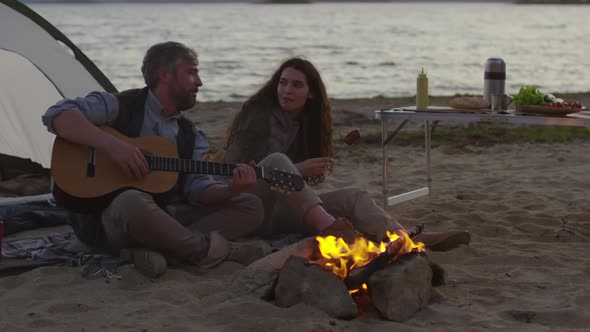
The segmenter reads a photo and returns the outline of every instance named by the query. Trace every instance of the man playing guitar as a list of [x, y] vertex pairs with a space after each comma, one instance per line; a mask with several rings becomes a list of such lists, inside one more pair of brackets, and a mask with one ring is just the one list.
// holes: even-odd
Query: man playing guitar
[[[259, 198], [244, 191], [256, 184], [256, 173], [251, 165], [237, 164], [232, 172], [232, 180], [227, 184], [208, 175], [186, 174], [179, 177], [174, 202], [186, 204], [176, 204], [176, 214], [172, 209], [164, 210], [150, 194], [136, 189], [119, 191], [107, 207], [84, 222], [73, 226], [80, 240], [93, 247], [107, 249], [134, 263], [141, 272], [152, 277], [158, 277], [167, 270], [167, 260], [190, 262], [205, 267], [213, 266], [224, 260], [235, 260], [246, 264], [257, 258], [252, 256], [268, 253], [270, 247], [254, 246], [250, 252], [229, 241], [251, 234], [259, 228], [263, 220], [263, 209]], [[48, 109], [42, 119], [49, 131], [68, 142], [90, 147], [107, 156], [127, 178], [140, 182], [151, 173], [144, 153], [136, 146], [100, 129], [97, 125], [108, 125], [129, 137], [162, 136], [177, 145], [180, 158], [199, 160], [209, 149], [206, 135], [180, 114], [195, 105], [197, 92], [202, 85], [199, 75], [198, 58], [194, 50], [178, 42], [167, 42], [154, 45], [146, 52], [141, 70], [147, 87], [114, 94], [94, 91], [85, 97], [63, 100]]]

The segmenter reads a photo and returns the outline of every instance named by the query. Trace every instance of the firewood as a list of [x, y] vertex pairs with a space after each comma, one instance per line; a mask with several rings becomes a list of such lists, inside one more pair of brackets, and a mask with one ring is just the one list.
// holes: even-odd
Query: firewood
[[362, 284], [366, 282], [373, 273], [387, 266], [390, 260], [394, 255], [385, 253], [383, 253], [366, 265], [362, 267], [354, 269], [349, 272], [347, 276], [344, 280], [344, 282], [348, 289], [357, 289], [361, 288]]

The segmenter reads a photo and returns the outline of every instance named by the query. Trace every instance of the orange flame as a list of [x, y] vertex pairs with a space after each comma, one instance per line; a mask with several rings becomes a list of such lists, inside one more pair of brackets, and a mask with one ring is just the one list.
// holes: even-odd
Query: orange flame
[[[366, 283], [363, 283], [361, 287], [362, 287], [363, 292], [367, 292], [368, 287]], [[360, 291], [360, 289], [353, 289], [348, 291], [351, 295]]]
[[[386, 251], [389, 245], [400, 245], [399, 249], [395, 254], [394, 259], [402, 255], [413, 251], [420, 252], [426, 251], [423, 243], [414, 243], [406, 232], [402, 230], [397, 230], [396, 233], [386, 232], [389, 241], [377, 244], [362, 237], [356, 238], [353, 244], [349, 246], [342, 238], [337, 238], [333, 236], [321, 237], [315, 237], [319, 244], [319, 249], [323, 258], [319, 263], [338, 277], [344, 279], [352, 269], [361, 267], [366, 265], [378, 256]], [[398, 241], [398, 243], [392, 243]]]

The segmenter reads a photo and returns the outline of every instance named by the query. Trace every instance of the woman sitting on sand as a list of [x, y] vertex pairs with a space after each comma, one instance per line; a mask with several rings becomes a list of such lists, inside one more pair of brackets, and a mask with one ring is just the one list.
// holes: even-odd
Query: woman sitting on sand
[[[285, 61], [260, 90], [245, 102], [229, 127], [224, 161], [233, 163], [263, 160], [264, 165], [297, 172], [304, 176], [308, 184], [323, 182], [325, 175], [332, 169], [332, 119], [331, 108], [324, 84], [317, 69], [307, 60], [295, 57]], [[294, 195], [308, 195], [309, 206], [287, 208], [292, 196], [283, 196], [264, 193], [261, 197], [265, 206], [266, 231], [274, 232], [281, 231], [301, 233], [305, 230], [309, 214], [323, 213], [326, 222], [315, 229], [321, 233], [332, 234], [331, 228], [343, 229], [352, 227], [374, 242], [383, 240], [387, 231], [392, 231], [403, 228], [396, 220], [374, 202], [367, 193], [358, 188], [346, 188], [316, 195], [306, 186], [305, 190]], [[412, 239], [423, 243], [432, 250], [448, 250], [470, 242], [470, 234], [464, 231], [437, 233], [420, 233]], [[282, 160], [279, 164], [272, 164], [269, 155]], [[347, 242], [351, 242], [350, 238], [343, 237]]]

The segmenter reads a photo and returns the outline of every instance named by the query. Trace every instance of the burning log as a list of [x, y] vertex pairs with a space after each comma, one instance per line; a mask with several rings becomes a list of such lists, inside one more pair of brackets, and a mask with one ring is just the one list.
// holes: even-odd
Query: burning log
[[348, 273], [347, 277], [343, 280], [348, 289], [354, 290], [355, 289], [360, 289], [364, 283], [368, 280], [371, 275], [375, 272], [382, 269], [388, 265], [390, 260], [392, 256], [388, 254], [382, 254], [373, 260], [368, 264], [360, 268], [354, 269]]
[[[361, 280], [365, 280], [374, 272], [390, 263], [403, 254], [415, 251], [419, 252], [425, 250], [423, 243], [416, 244], [412, 241], [406, 232], [402, 230], [398, 230], [394, 233], [386, 232], [389, 239], [388, 243], [382, 242], [378, 245], [363, 238], [357, 238], [353, 244], [349, 245], [340, 238], [338, 239], [332, 236], [322, 237], [316, 237], [319, 244], [319, 249], [323, 259], [315, 261], [345, 281], [349, 277], [348, 284], [357, 285]], [[350, 272], [357, 270], [351, 277]], [[367, 265], [372, 265], [363, 269]]]
[[399, 252], [403, 247], [402, 241], [394, 241], [387, 244], [385, 252], [382, 253], [366, 265], [352, 270], [348, 274], [344, 280], [344, 282], [349, 289], [360, 289], [373, 273], [387, 266], [399, 256], [403, 253]]

